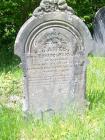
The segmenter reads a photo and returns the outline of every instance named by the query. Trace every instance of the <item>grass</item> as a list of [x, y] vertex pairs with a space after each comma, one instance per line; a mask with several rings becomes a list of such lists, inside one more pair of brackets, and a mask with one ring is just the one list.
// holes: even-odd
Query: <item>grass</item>
[[55, 116], [50, 123], [46, 121], [44, 122], [34, 119], [36, 118], [30, 118], [29, 120], [25, 120], [22, 113], [21, 108], [21, 106], [15, 106], [15, 108], [8, 108], [6, 104], [7, 103], [10, 96], [15, 95], [20, 96], [22, 95], [21, 90], [22, 92], [22, 74], [21, 70], [17, 67], [11, 66], [10, 70], [3, 70], [3, 68], [0, 72], [0, 98], [1, 96], [0, 105], [0, 140], [105, 140], [105, 58], [101, 58], [89, 57], [90, 63], [87, 70], [87, 92], [86, 97], [87, 99], [90, 103], [89, 107], [83, 115], [79, 115], [75, 114], [72, 112], [68, 115], [66, 119], [65, 118], [61, 118], [61, 116]]
[[18, 140], [20, 136], [21, 124], [21, 113], [18, 111], [13, 110], [2, 106], [0, 106], [0, 140]]

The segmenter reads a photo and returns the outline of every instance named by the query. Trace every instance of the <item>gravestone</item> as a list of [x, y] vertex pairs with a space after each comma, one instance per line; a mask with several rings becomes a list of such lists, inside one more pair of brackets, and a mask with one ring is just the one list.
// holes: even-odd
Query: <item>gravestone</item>
[[105, 7], [102, 7], [102, 8], [98, 10], [95, 16], [94, 23], [93, 22], [94, 28], [94, 32], [93, 36], [94, 42], [94, 46], [95, 46], [93, 50], [93, 54], [97, 55], [98, 56], [105, 56]]
[[40, 5], [34, 12], [32, 17], [23, 25], [18, 34], [16, 39], [15, 46], [15, 54], [21, 58], [24, 75], [24, 108], [23, 106], [25, 112], [30, 112], [34, 113], [39, 116], [48, 113], [48, 114], [63, 113], [67, 112], [72, 107], [70, 106], [75, 106], [79, 108], [79, 109], [83, 108], [86, 104], [85, 98], [86, 84], [86, 76], [87, 56], [91, 49], [90, 43], [92, 39], [90, 33], [88, 29], [81, 19], [76, 16], [71, 8], [67, 6], [65, 0], [42, 0]]

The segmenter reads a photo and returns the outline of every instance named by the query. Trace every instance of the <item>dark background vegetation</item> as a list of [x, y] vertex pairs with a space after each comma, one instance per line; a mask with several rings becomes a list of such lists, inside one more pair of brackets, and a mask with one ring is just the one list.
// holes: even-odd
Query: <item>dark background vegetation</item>
[[[31, 16], [33, 11], [39, 4], [41, 0], [0, 0], [0, 61], [0, 67], [4, 67], [9, 65], [12, 64], [16, 64], [17, 61], [18, 63], [18, 59], [13, 54], [14, 43], [17, 33], [24, 22]], [[72, 7], [76, 12], [77, 15], [81, 18], [82, 18], [89, 28], [92, 33], [92, 24], [95, 14], [97, 10], [105, 5], [105, 0], [67, 0], [68, 5]]]

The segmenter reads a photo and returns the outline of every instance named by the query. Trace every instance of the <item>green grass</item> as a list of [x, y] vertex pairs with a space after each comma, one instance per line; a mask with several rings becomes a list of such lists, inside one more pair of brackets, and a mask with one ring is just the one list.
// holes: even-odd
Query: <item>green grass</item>
[[14, 95], [21, 96], [22, 86], [21, 87], [22, 81], [22, 74], [21, 70], [17, 67], [11, 66], [10, 70], [1, 70], [0, 73], [0, 98], [1, 96], [0, 105], [0, 140], [105, 140], [105, 58], [101, 58], [89, 57], [90, 63], [87, 70], [87, 92], [86, 97], [87, 99], [90, 103], [89, 107], [84, 114], [80, 115], [75, 114], [72, 112], [68, 115], [66, 119], [62, 118], [60, 117], [62, 116], [56, 116], [49, 122], [46, 121], [44, 122], [37, 120], [34, 118], [30, 118], [29, 120], [25, 120], [22, 113], [21, 108], [20, 106], [15, 108], [11, 109], [6, 106], [6, 102], [8, 101], [9, 96]]
[[6, 107], [0, 106], [0, 140], [18, 140], [18, 139], [20, 136], [20, 132], [22, 124], [21, 113], [20, 111], [16, 111], [11, 109], [7, 109]]

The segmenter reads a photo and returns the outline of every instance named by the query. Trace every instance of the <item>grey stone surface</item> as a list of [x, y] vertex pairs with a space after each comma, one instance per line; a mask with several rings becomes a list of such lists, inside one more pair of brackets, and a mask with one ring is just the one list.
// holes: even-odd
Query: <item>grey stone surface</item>
[[16, 39], [15, 46], [15, 54], [21, 58], [24, 75], [24, 94], [25, 98], [24, 105], [24, 111], [29, 112], [35, 113], [41, 115], [48, 113], [48, 112], [52, 114], [59, 113], [63, 113], [70, 109], [72, 105], [81, 108], [86, 105], [85, 96], [86, 72], [87, 60], [87, 56], [89, 52], [90, 52], [92, 48], [91, 44], [92, 38], [88, 29], [81, 19], [74, 15], [74, 11], [66, 4], [65, 0], [42, 0], [40, 5], [34, 12], [32, 17], [23, 25], [18, 34]]
[[95, 16], [94, 23], [94, 35], [93, 33], [94, 45], [93, 54], [97, 55], [98, 56], [105, 56], [105, 7], [102, 7], [102, 8], [98, 10]]

